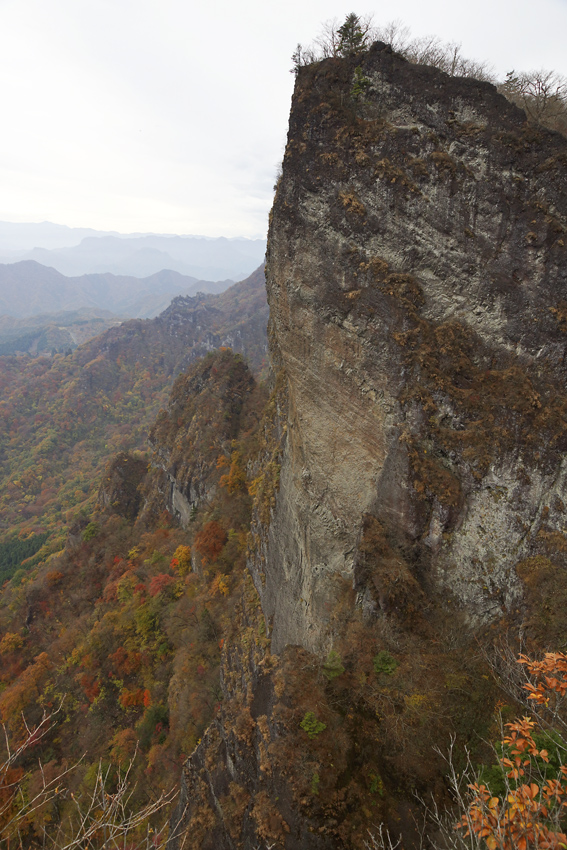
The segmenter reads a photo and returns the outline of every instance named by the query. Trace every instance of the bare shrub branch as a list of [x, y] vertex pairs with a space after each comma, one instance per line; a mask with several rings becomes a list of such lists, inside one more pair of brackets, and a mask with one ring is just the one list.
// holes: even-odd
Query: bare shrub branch
[[[453, 76], [473, 77], [482, 80], [495, 82], [495, 76], [488, 63], [468, 59], [462, 55], [460, 43], [444, 42], [436, 36], [426, 36], [412, 39], [410, 29], [398, 20], [393, 20], [380, 27], [374, 25], [372, 16], [366, 16], [355, 16], [358, 36], [356, 49], [349, 52], [362, 52], [370, 47], [372, 43], [379, 40], [391, 45], [392, 49], [414, 64], [432, 65]], [[312, 45], [306, 48], [299, 44], [292, 58], [294, 64], [293, 71], [297, 72], [301, 66], [311, 64], [326, 58], [333, 58], [348, 55], [349, 51], [345, 45], [344, 29], [352, 15], [349, 15], [341, 26], [336, 18], [325, 23]]]
[[499, 90], [512, 102], [524, 109], [528, 117], [531, 121], [562, 132], [567, 132], [567, 79], [553, 71], [540, 69], [529, 72], [524, 72], [517, 74], [513, 71], [508, 73], [505, 82], [499, 85]]
[[[56, 720], [64, 701], [51, 713], [45, 712], [40, 722], [31, 728], [23, 717], [23, 728], [27, 731], [24, 740], [16, 746], [12, 745], [7, 728], [3, 725], [5, 753], [4, 760], [0, 765], [0, 843], [7, 842], [8, 846], [23, 848], [40, 847], [46, 850], [87, 850], [118, 850], [127, 846], [131, 850], [155, 850], [164, 846], [167, 837], [168, 817], [163, 818], [161, 826], [154, 826], [153, 822], [158, 814], [167, 810], [177, 795], [177, 790], [164, 791], [155, 799], [138, 808], [133, 804], [136, 787], [132, 775], [137, 753], [137, 748], [125, 769], [114, 776], [112, 766], [106, 767], [99, 761], [91, 792], [76, 794], [69, 790], [68, 779], [83, 761], [84, 757], [73, 764], [62, 768], [51, 779], [40, 759], [37, 764], [40, 778], [39, 789], [30, 796], [28, 781], [30, 774], [16, 768], [18, 761], [54, 727]], [[49, 807], [58, 801], [63, 805], [61, 818], [33, 824], [35, 838], [30, 837], [29, 827], [38, 811]]]

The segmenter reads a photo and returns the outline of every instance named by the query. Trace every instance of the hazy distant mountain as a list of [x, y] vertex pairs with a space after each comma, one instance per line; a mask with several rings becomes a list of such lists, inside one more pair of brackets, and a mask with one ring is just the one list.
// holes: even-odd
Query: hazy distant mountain
[[0, 316], [0, 356], [24, 353], [35, 355], [48, 353], [67, 352], [103, 333], [110, 328], [121, 324], [123, 319], [107, 311], [86, 308], [80, 310], [49, 314], [45, 314], [24, 318], [18, 318], [11, 316]]
[[76, 277], [66, 277], [53, 268], [46, 267], [34, 261], [22, 261], [12, 264], [0, 265], [0, 315], [26, 317], [42, 314], [93, 308], [97, 310], [107, 310], [124, 317], [141, 318], [150, 318], [165, 310], [174, 296], [181, 294], [192, 295], [198, 292], [221, 293], [234, 282], [229, 280], [213, 282], [186, 276], [171, 270], [164, 270], [142, 279], [130, 276], [110, 274], [88, 274]]
[[83, 238], [93, 236], [120, 235], [114, 231], [100, 231], [90, 228], [74, 228], [49, 222], [28, 223], [0, 222], [0, 254], [28, 251], [38, 247], [54, 250], [79, 244]]
[[0, 262], [9, 263], [25, 260], [32, 260], [55, 269], [67, 276], [109, 272], [119, 275], [145, 277], [167, 269], [202, 280], [243, 279], [264, 262], [266, 240], [237, 238], [232, 239], [189, 236], [142, 234], [126, 235], [71, 228], [45, 223], [34, 225], [19, 225], [0, 222]]

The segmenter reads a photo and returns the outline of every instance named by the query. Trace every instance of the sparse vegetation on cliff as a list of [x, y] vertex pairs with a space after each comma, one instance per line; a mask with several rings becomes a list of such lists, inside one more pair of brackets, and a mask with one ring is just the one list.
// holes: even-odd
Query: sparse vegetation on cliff
[[[297, 74], [301, 67], [315, 63], [327, 58], [340, 58], [359, 54], [369, 49], [373, 42], [382, 41], [413, 64], [432, 66], [441, 70], [451, 76], [472, 78], [497, 84], [498, 88], [510, 101], [523, 108], [531, 121], [567, 135], [567, 79], [553, 71], [539, 70], [517, 73], [511, 70], [503, 81], [499, 81], [488, 63], [463, 57], [460, 44], [452, 42], [443, 42], [439, 37], [431, 36], [412, 38], [410, 28], [397, 21], [392, 21], [383, 26], [374, 25], [372, 16], [358, 16], [351, 12], [341, 24], [335, 19], [325, 23], [312, 45], [305, 47], [299, 43], [292, 57], [293, 65], [292, 71]], [[355, 76], [352, 95], [357, 100], [364, 92], [368, 85]]]
[[299, 43], [292, 58], [294, 65], [293, 70], [296, 74], [300, 67], [329, 58], [338, 58], [359, 54], [368, 49], [374, 41], [382, 41], [414, 64], [430, 65], [440, 69], [452, 76], [471, 77], [483, 80], [494, 81], [494, 76], [487, 64], [462, 57], [460, 44], [445, 42], [435, 36], [429, 36], [411, 39], [409, 28], [398, 21], [393, 21], [383, 26], [374, 25], [372, 16], [359, 16], [351, 12], [340, 26], [336, 19], [324, 23], [321, 31], [312, 45], [305, 48]]

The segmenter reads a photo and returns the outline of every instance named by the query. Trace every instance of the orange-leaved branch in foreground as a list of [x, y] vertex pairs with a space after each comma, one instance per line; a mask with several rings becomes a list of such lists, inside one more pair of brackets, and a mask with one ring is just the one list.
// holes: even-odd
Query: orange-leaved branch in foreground
[[[556, 850], [567, 847], [567, 835], [563, 830], [567, 806], [567, 766], [560, 764], [551, 779], [540, 767], [549, 763], [549, 752], [537, 744], [538, 723], [526, 716], [505, 725], [509, 732], [502, 739], [502, 755], [498, 760], [506, 780], [506, 789], [502, 797], [494, 795], [486, 785], [478, 782], [470, 784], [472, 798], [466, 811], [455, 828], [465, 830], [465, 837], [471, 835], [482, 840], [489, 850]], [[529, 699], [546, 708], [552, 704], [553, 713], [557, 712], [557, 701], [567, 693], [567, 656], [563, 653], [546, 653], [542, 660], [537, 661], [521, 655], [517, 662], [524, 665], [533, 681], [523, 685]]]

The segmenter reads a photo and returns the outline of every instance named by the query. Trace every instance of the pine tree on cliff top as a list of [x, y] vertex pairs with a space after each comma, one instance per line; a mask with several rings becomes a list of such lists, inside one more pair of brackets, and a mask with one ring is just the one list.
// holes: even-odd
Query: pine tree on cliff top
[[337, 53], [341, 56], [347, 56], [355, 54], [361, 51], [366, 45], [366, 39], [359, 16], [354, 13], [351, 13], [346, 17], [345, 21], [338, 30], [339, 41]]

